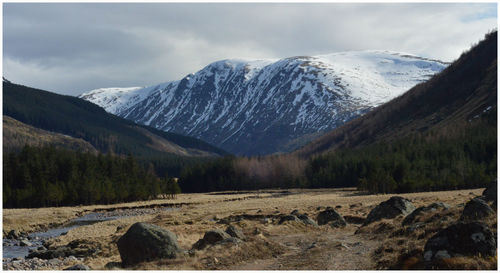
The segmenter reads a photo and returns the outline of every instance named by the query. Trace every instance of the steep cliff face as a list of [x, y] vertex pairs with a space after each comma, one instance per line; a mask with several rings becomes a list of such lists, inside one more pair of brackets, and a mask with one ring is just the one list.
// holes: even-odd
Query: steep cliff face
[[445, 68], [447, 64], [410, 55], [384, 51], [364, 51], [339, 53], [310, 57], [304, 56], [275, 60], [246, 61], [242, 60], [224, 60], [213, 63], [179, 81], [169, 82], [145, 88], [99, 89], [83, 93], [80, 97], [97, 104], [116, 115], [163, 130], [196, 137], [236, 154], [247, 155], [266, 154], [293, 150], [325, 132], [329, 131], [383, 103], [395, 98], [418, 83], [428, 79]]

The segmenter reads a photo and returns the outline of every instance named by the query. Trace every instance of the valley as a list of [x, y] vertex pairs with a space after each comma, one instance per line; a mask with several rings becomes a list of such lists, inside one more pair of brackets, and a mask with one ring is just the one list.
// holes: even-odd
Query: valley
[[[4, 9], [17, 16], [5, 18], [8, 40], [2, 90], [3, 109], [2, 214], [2, 270], [462, 270], [498, 270], [498, 219], [498, 106], [497, 29], [463, 28], [454, 23], [423, 28], [420, 23], [438, 24], [454, 12], [459, 23], [466, 25], [478, 20], [496, 21], [496, 5], [481, 6], [443, 3], [429, 8], [424, 3], [378, 4], [358, 13], [367, 3], [344, 4], [322, 3], [304, 5], [292, 12], [293, 3], [259, 4], [151, 3], [70, 4], [6, 3]], [[224, 24], [204, 20], [212, 6]], [[56, 21], [63, 16], [65, 29], [40, 23], [48, 19]], [[277, 22], [284, 21], [288, 27], [274, 29], [271, 35], [259, 36]], [[269, 18], [258, 16], [243, 20], [256, 7], [262, 14], [274, 10]], [[355, 19], [360, 25], [369, 21], [369, 35], [355, 24], [337, 24]], [[386, 30], [373, 27], [386, 19], [394, 20]], [[86, 9], [84, 23], [70, 22]], [[316, 12], [307, 14], [308, 6], [322, 4]], [[319, 18], [322, 24], [309, 29], [309, 23]], [[413, 20], [406, 15], [424, 8]], [[196, 18], [198, 26], [181, 25]], [[25, 34], [39, 26], [44, 26], [34, 35]], [[73, 29], [83, 29], [72, 40]], [[99, 25], [88, 18], [105, 20]], [[295, 20], [306, 13], [305, 22]], [[227, 40], [233, 30], [239, 34]], [[25, 23], [36, 17], [32, 26]], [[450, 26], [460, 29], [455, 35]], [[404, 19], [406, 24], [394, 29]], [[277, 43], [288, 35], [287, 42]]]
[[[399, 215], [395, 218], [379, 220], [365, 226], [361, 225], [371, 210], [394, 195], [368, 195], [351, 188], [336, 189], [298, 190], [300, 189], [194, 194], [179, 194], [175, 200], [156, 200], [108, 205], [29, 209], [3, 209], [4, 235], [12, 229], [22, 232], [30, 232], [67, 223], [72, 219], [91, 213], [105, 213], [119, 218], [77, 227], [69, 230], [66, 234], [47, 240], [45, 244], [49, 250], [70, 244], [79, 244], [91, 250], [92, 254], [74, 258], [63, 257], [48, 259], [49, 263], [34, 262], [27, 259], [4, 259], [3, 269], [63, 269], [76, 264], [83, 264], [94, 270], [113, 269], [197, 270], [201, 269], [250, 270], [356, 270], [425, 268], [422, 261], [424, 243], [440, 229], [449, 226], [458, 221], [467, 202], [483, 193], [483, 189], [401, 194], [397, 195], [409, 200], [416, 208], [438, 202], [445, 202], [450, 207], [442, 211], [432, 211], [420, 227], [413, 229], [401, 224], [406, 215]], [[163, 259], [126, 266], [122, 265], [116, 242], [136, 222], [150, 223], [175, 233], [181, 252], [175, 259]], [[207, 231], [217, 229], [223, 230], [230, 224], [243, 231], [245, 239], [237, 243], [215, 244], [201, 250], [192, 250], [193, 245]], [[287, 221], [280, 223], [282, 218], [295, 210], [307, 216], [316, 224], [319, 213], [328, 208], [333, 208], [344, 217], [347, 223], [345, 227], [306, 224], [299, 221]], [[449, 265], [481, 269], [495, 269], [497, 264], [485, 259], [458, 257], [448, 261]], [[496, 213], [481, 219], [496, 233]], [[28, 268], [37, 264], [43, 266], [36, 268]], [[411, 253], [407, 256], [401, 257], [405, 253]]]

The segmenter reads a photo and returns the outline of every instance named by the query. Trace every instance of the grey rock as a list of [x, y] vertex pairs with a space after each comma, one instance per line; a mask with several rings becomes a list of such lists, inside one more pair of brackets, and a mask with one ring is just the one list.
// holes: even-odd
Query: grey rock
[[28, 247], [32, 246], [32, 243], [25, 239], [23, 240], [21, 240], [19, 244], [21, 245], [19, 246], [28, 246]]
[[123, 265], [131, 265], [145, 261], [149, 261], [164, 258], [172, 259], [177, 257], [177, 253], [181, 251], [177, 243], [177, 237], [175, 234], [156, 225], [138, 222], [132, 225], [124, 235], [118, 240], [117, 244]]
[[414, 211], [415, 209], [414, 205], [407, 199], [397, 196], [393, 196], [388, 200], [381, 203], [371, 210], [366, 219], [363, 225], [366, 225], [379, 220], [384, 219], [391, 219], [396, 217], [400, 215], [407, 215]]
[[295, 215], [286, 215], [281, 217], [279, 223], [277, 224], [283, 224], [285, 222], [289, 221], [293, 221], [298, 222], [299, 220], [299, 218]]
[[423, 206], [416, 209], [404, 218], [402, 225], [405, 226], [410, 225], [416, 223], [417, 218], [427, 212], [442, 210], [447, 210], [451, 207], [447, 204], [442, 202], [437, 202], [427, 206]]
[[10, 230], [7, 236], [8, 239], [19, 239], [20, 235], [20, 233], [18, 231], [14, 230]]
[[204, 241], [209, 244], [213, 244], [217, 242], [231, 237], [229, 234], [219, 229], [214, 229], [216, 230], [211, 230], [206, 232], [203, 238]]
[[82, 264], [77, 264], [75, 265], [74, 265], [70, 267], [63, 269], [66, 270], [89, 270], [91, 269], [87, 266]]
[[304, 214], [300, 214], [297, 216], [299, 220], [303, 222], [304, 224], [309, 225], [316, 226], [317, 228], [318, 224], [308, 216]]
[[462, 213], [461, 220], [466, 221], [475, 220], [479, 220], [490, 215], [494, 214], [494, 212], [488, 204], [483, 200], [479, 198], [475, 198], [471, 200], [466, 204]]
[[241, 229], [238, 228], [232, 225], [230, 225], [226, 228], [225, 232], [231, 236], [232, 237], [237, 238], [243, 240], [245, 239], [245, 236], [241, 230]]
[[323, 211], [318, 214], [317, 219], [318, 225], [322, 225], [329, 224], [333, 227], [342, 227], [347, 225], [347, 223], [343, 217], [336, 211], [332, 208], [327, 208], [327, 209]]
[[200, 250], [210, 245], [212, 245], [224, 240], [231, 238], [232, 238], [229, 234], [219, 229], [214, 229], [216, 230], [207, 231], [204, 235], [204, 237], [193, 244], [192, 249], [196, 249]]
[[294, 215], [298, 215], [299, 213], [300, 212], [296, 209], [294, 210], [289, 214]]
[[460, 222], [440, 231], [428, 240], [424, 248], [424, 258], [425, 262], [431, 262], [437, 259], [440, 259], [448, 257], [467, 256], [476, 256], [480, 254], [483, 257], [496, 255], [497, 244], [495, 236], [485, 224], [477, 222], [468, 223]]

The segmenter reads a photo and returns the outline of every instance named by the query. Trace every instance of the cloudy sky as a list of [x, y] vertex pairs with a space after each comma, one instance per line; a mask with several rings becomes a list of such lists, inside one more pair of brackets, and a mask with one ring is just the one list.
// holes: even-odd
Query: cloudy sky
[[95, 88], [108, 87], [144, 86], [179, 79], [189, 73], [197, 71], [213, 61], [231, 58], [258, 59], [267, 58], [281, 58], [300, 55], [316, 55], [343, 51], [377, 49], [400, 51], [446, 61], [453, 61], [465, 50], [478, 41], [490, 30], [497, 28], [497, 4], [408, 3], [372, 4], [327, 3], [317, 4], [284, 3], [276, 4], [265, 3], [257, 4], [230, 3], [208, 4], [169, 3], [141, 4], [123, 4], [3, 3], [3, 76], [14, 82], [64, 94], [76, 95]]

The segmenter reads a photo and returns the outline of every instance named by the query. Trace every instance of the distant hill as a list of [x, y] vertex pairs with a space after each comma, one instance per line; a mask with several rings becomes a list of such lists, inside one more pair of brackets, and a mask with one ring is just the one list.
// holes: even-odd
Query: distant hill
[[353, 120], [296, 151], [299, 156], [306, 157], [338, 150], [355, 148], [382, 141], [386, 142], [416, 133], [433, 131], [442, 134], [448, 134], [452, 131], [472, 123], [481, 116], [487, 114], [495, 119], [494, 126], [496, 126], [497, 98], [497, 31], [486, 35], [485, 39], [465, 53], [457, 60], [444, 70], [427, 81], [414, 87], [402, 95], [380, 106], [363, 116]]
[[[15, 123], [8, 119], [8, 134], [4, 134], [4, 143], [9, 143], [13, 145], [20, 145], [10, 137], [15, 137], [12, 133], [17, 130], [26, 130], [25, 124], [47, 131], [65, 135], [84, 140], [100, 152], [112, 152], [116, 154], [130, 154], [141, 157], [160, 157], [167, 154], [186, 156], [219, 156], [227, 153], [218, 148], [197, 139], [177, 134], [160, 131], [150, 127], [136, 124], [132, 122], [110, 114], [98, 106], [82, 99], [57, 94], [12, 83], [4, 79], [3, 84], [3, 106], [4, 116], [8, 116], [22, 123]], [[38, 134], [43, 131], [31, 130], [32, 133]], [[26, 138], [27, 144], [32, 141]], [[41, 134], [47, 136], [47, 132]]]
[[72, 150], [76, 150], [86, 152], [97, 153], [97, 150], [88, 142], [80, 139], [57, 133], [55, 133], [40, 129], [26, 124], [7, 116], [3, 116], [3, 152], [17, 151], [21, 150], [25, 145], [34, 146], [53, 146]]

